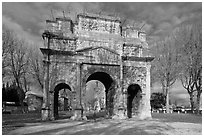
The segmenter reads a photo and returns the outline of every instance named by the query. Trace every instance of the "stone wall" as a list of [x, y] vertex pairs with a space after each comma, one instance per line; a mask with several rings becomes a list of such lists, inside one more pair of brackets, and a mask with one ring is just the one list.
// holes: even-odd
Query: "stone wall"
[[124, 66], [123, 77], [123, 84], [124, 90], [128, 90], [127, 89], [130, 84], [136, 84], [140, 85], [142, 90], [145, 91], [146, 87], [146, 75], [147, 71], [145, 65], [144, 67], [130, 66]]
[[31, 94], [29, 94], [27, 98], [28, 110], [29, 111], [37, 111], [41, 110], [42, 104], [42, 97], [39, 97], [35, 95]]
[[[147, 71], [145, 65], [144, 67], [138, 66], [124, 66], [124, 70], [123, 83], [123, 92], [125, 92], [126, 93], [126, 97], [125, 97], [127, 100], [127, 93], [128, 86], [130, 86], [132, 84], [138, 84], [141, 88], [141, 93], [145, 93], [146, 91], [146, 79]], [[133, 109], [132, 108], [133, 112], [132, 110], [133, 115], [139, 115], [140, 112], [141, 114], [142, 109], [144, 106], [143, 101], [144, 103], [145, 99], [144, 97], [146, 95], [142, 96], [141, 94], [137, 94], [134, 98], [132, 103]], [[126, 99], [125, 102], [125, 106], [127, 106], [127, 101]]]
[[63, 81], [72, 88], [73, 91], [76, 91], [76, 64], [74, 63], [54, 63], [50, 65], [50, 90], [54, 90], [54, 88], [58, 82], [59, 81]]
[[[126, 111], [127, 103], [127, 89], [130, 84], [138, 84], [142, 90], [133, 101], [133, 110], [135, 115], [149, 117], [149, 112], [147, 116], [145, 112], [149, 111], [150, 86], [150, 64], [147, 64], [146, 52], [148, 48], [148, 45], [146, 41], [146, 34], [137, 28], [129, 27], [124, 28], [121, 25], [120, 19], [114, 17], [83, 13], [78, 15], [75, 23], [69, 18], [58, 18], [54, 21], [47, 20], [47, 27], [45, 33], [42, 34], [45, 42], [45, 48], [47, 48], [51, 51], [43, 51], [44, 57], [48, 64], [45, 65], [46, 70], [50, 69], [49, 78], [49, 89], [44, 88], [43, 92], [53, 91], [57, 83], [63, 82], [67, 84], [71, 87], [72, 91], [76, 93], [76, 104], [80, 101], [83, 105], [83, 96], [87, 79], [93, 74], [97, 72], [102, 72], [106, 75], [110, 76], [112, 80], [110, 84], [104, 86], [110, 91], [107, 95], [114, 93], [109, 100], [113, 100], [113, 115], [120, 117], [123, 115], [127, 115]], [[48, 101], [50, 99], [51, 106], [50, 115], [53, 116], [53, 93], [49, 93]], [[76, 118], [80, 112], [76, 111], [74, 118]], [[100, 78], [94, 78], [97, 80], [104, 81]], [[46, 77], [45, 76], [44, 83], [47, 83]], [[131, 56], [133, 60], [128, 60]], [[145, 54], [142, 53], [145, 48]], [[47, 93], [44, 93], [46, 99]], [[122, 59], [127, 57], [127, 60]], [[47, 113], [48, 109], [45, 112]]]
[[[109, 75], [113, 81], [112, 85], [108, 86], [104, 85], [106, 88], [106, 92], [113, 97], [113, 102], [109, 102], [112, 103], [113, 103], [113, 115], [115, 115], [116, 114], [121, 101], [123, 100], [119, 100], [119, 97], [121, 93], [120, 88], [120, 70], [119, 66], [114, 66], [96, 65], [90, 65], [84, 64], [82, 67], [82, 95], [86, 93], [84, 93], [85, 89], [85, 85], [87, 81], [88, 77], [97, 72], [103, 72]], [[104, 84], [102, 81], [101, 82]], [[99, 78], [98, 80], [100, 80]], [[97, 81], [97, 78], [96, 79]]]
[[55, 39], [51, 39], [50, 44], [50, 48], [55, 50], [68, 51], [75, 51], [76, 49], [76, 41], [74, 40], [69, 40], [65, 39], [67, 40]]
[[101, 18], [97, 17], [93, 17], [92, 15], [92, 17], [81, 14], [82, 15], [78, 15], [79, 23], [79, 30], [92, 31], [96, 32], [105, 33], [120, 34], [120, 22], [110, 19], [108, 20]]

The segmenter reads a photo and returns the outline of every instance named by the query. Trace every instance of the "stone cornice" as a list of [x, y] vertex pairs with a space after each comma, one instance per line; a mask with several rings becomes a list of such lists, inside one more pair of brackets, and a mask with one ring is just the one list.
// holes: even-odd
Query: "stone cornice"
[[82, 16], [80, 17], [92, 18], [97, 19], [108, 20], [112, 21], [121, 22], [119, 17], [116, 17], [104, 15], [99, 14], [85, 13], [81, 13], [76, 16], [78, 17]]
[[54, 33], [50, 32], [47, 30], [46, 29], [42, 35], [43, 39], [46, 37], [54, 39], [68, 40], [76, 40], [77, 38], [74, 34], [70, 34], [69, 37], [67, 37], [63, 36], [63, 34], [59, 32], [57, 33], [58, 32]]
[[83, 55], [81, 54], [76, 52], [70, 51], [66, 51], [56, 50], [44, 48], [40, 48], [40, 49], [43, 54], [45, 54], [49, 55], [47, 54], [52, 55], [66, 55], [70, 56], [79, 55]]
[[143, 57], [129, 56], [122, 56], [122, 60], [127, 61], [137, 61], [146, 62], [150, 62], [155, 58], [153, 57]]

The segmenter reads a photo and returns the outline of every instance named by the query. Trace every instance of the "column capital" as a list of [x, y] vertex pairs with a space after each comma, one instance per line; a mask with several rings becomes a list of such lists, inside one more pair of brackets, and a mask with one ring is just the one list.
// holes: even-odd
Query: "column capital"
[[127, 90], [123, 91], [122, 90], [122, 94], [128, 94], [127, 91]]
[[151, 68], [151, 64], [148, 62], [146, 66], [147, 69], [150, 69]]
[[81, 66], [82, 65], [82, 61], [78, 60], [76, 61], [76, 65]]
[[43, 60], [44, 65], [45, 64], [49, 64], [47, 65], [51, 64], [51, 62], [47, 60]]

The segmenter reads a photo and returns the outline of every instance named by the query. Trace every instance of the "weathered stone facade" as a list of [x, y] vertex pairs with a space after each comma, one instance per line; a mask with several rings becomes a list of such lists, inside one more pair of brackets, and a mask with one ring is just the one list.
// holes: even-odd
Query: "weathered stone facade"
[[28, 94], [27, 97], [27, 98], [28, 111], [40, 111], [42, 106], [42, 97], [32, 94]]
[[[71, 119], [80, 119], [85, 118], [83, 111], [83, 96], [85, 92], [86, 83], [91, 80], [98, 80], [102, 82], [106, 89], [106, 107], [107, 115], [113, 118], [126, 118], [128, 113], [133, 113], [128, 117], [151, 118], [150, 107], [150, 62], [154, 59], [151, 57], [144, 56], [143, 52], [148, 48], [148, 44], [146, 42], [145, 33], [140, 31], [140, 30], [129, 27], [122, 27], [121, 24], [120, 19], [108, 16], [101, 16], [93, 14], [84, 14], [77, 14], [77, 21], [75, 22], [68, 18], [58, 18], [54, 21], [46, 20], [47, 28], [42, 35], [45, 43], [45, 47], [40, 49], [44, 56], [44, 66], [45, 70], [44, 83], [44, 97], [42, 111], [42, 120], [55, 119], [55, 95], [60, 89], [67, 88], [71, 90], [75, 99], [73, 105], [75, 112]], [[130, 85], [134, 86], [128, 91]], [[131, 100], [127, 103], [128, 98]], [[131, 104], [129, 107], [126, 105]]]

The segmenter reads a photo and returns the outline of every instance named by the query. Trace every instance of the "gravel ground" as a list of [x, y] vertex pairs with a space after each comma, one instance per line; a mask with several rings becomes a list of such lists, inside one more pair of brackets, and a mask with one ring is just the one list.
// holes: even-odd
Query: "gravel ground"
[[84, 121], [73, 121], [69, 119], [63, 119], [54, 121], [44, 122], [34, 121], [36, 122], [28, 122], [21, 124], [21, 126], [15, 129], [5, 133], [5, 134], [16, 135], [20, 135], [24, 134], [31, 135], [57, 135], [59, 134], [64, 135], [68, 134], [83, 135], [202, 135], [202, 117], [200, 116], [185, 114], [152, 114], [153, 119], [147, 120], [141, 120], [133, 118], [124, 120], [101, 119]]

